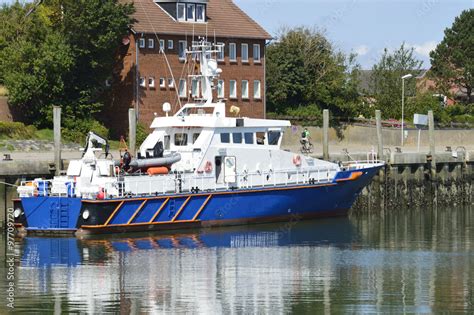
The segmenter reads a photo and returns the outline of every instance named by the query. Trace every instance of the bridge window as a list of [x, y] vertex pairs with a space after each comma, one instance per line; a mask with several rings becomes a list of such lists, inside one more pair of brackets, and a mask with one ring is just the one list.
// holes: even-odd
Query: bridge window
[[281, 134], [279, 131], [269, 131], [268, 134], [268, 144], [271, 145], [278, 145]]
[[220, 136], [221, 140], [221, 143], [230, 143], [230, 134], [228, 133], [221, 133]]
[[241, 144], [242, 142], [242, 134], [240, 133], [233, 133], [232, 136], [234, 145], [235, 144]]
[[164, 138], [164, 149], [166, 150], [170, 150], [170, 135], [165, 135]]
[[195, 133], [193, 134], [192, 143], [194, 144], [199, 137], [200, 135], [200, 133]]
[[175, 146], [185, 146], [187, 145], [188, 135], [185, 133], [178, 133], [176, 134], [175, 135]]
[[256, 133], [257, 143], [259, 145], [264, 145], [265, 143], [265, 132], [258, 132]]
[[245, 144], [254, 144], [254, 134], [252, 133], [245, 133], [244, 136], [245, 140]]

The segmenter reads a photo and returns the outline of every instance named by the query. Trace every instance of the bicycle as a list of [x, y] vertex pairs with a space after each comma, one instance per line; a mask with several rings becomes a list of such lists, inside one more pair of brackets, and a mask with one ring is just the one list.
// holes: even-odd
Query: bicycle
[[309, 142], [305, 142], [301, 141], [302, 145], [300, 150], [302, 154], [308, 154], [313, 153], [313, 144]]

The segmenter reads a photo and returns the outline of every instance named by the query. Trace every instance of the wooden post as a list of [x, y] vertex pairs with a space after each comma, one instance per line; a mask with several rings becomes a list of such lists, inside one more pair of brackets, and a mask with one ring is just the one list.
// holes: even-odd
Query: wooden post
[[56, 167], [55, 174], [59, 176], [62, 169], [61, 154], [61, 107], [57, 106], [53, 106], [53, 111], [54, 145], [54, 157], [55, 169]]
[[328, 132], [329, 134], [329, 110], [325, 109], [324, 111], [323, 109], [323, 159], [325, 160], [329, 160], [329, 146], [328, 148], [329, 137]]
[[378, 149], [377, 154], [378, 152], [378, 157], [380, 160], [384, 160], [383, 153], [383, 142], [382, 125], [381, 112], [380, 110], [376, 110], [375, 112], [376, 116], [376, 122], [377, 136], [377, 140], [378, 145], [377, 147]]
[[434, 120], [433, 111], [429, 110], [431, 111], [428, 111], [428, 115], [429, 133], [429, 139], [430, 153], [433, 157], [435, 154], [435, 147], [434, 128]]
[[129, 150], [133, 157], [134, 156], [136, 155], [136, 127], [137, 121], [135, 111], [135, 109], [129, 109]]

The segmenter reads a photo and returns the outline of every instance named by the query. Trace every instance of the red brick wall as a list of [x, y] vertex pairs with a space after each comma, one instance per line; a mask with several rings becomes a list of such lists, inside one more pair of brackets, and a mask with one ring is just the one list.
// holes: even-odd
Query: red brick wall
[[[233, 104], [241, 108], [240, 115], [248, 117], [264, 117], [265, 112], [264, 103], [265, 90], [264, 81], [265, 40], [223, 39], [216, 38], [216, 41], [225, 43], [225, 60], [218, 63], [223, 72], [219, 78], [225, 82], [224, 93], [227, 103], [227, 111]], [[146, 87], [140, 87], [139, 118], [140, 122], [148, 126], [153, 119], [155, 111], [158, 115], [165, 115], [162, 111], [162, 103], [169, 102], [172, 106], [174, 112], [179, 108], [178, 99], [176, 94], [180, 78], [186, 79], [188, 74], [193, 73], [193, 66], [180, 61], [178, 57], [179, 40], [187, 40], [182, 36], [160, 36], [159, 38], [165, 40], [165, 53], [176, 81], [175, 88], [168, 87], [167, 81], [171, 76], [164, 55], [159, 52], [159, 42], [154, 35], [145, 35], [146, 41], [146, 48], [140, 49], [139, 62], [140, 76], [146, 78]], [[114, 114], [109, 124], [114, 130], [116, 136], [118, 131], [125, 130], [128, 125], [127, 114], [128, 108], [133, 108], [135, 104], [134, 95], [135, 66], [136, 54], [135, 39], [131, 35], [131, 42], [128, 46], [124, 46], [118, 61], [117, 75], [112, 94], [111, 110]], [[229, 43], [237, 43], [237, 62], [230, 62], [229, 53]], [[241, 56], [241, 43], [248, 43], [249, 63], [242, 63]], [[230, 80], [237, 80], [237, 99], [229, 99]], [[241, 85], [242, 80], [249, 80], [249, 99], [242, 99]], [[261, 99], [254, 99], [253, 81], [258, 79], [261, 83]], [[261, 63], [253, 61], [253, 44], [260, 44], [261, 56]], [[151, 88], [147, 85], [150, 77], [155, 77], [155, 87]], [[148, 48], [148, 38], [153, 38], [155, 41], [153, 49]], [[160, 78], [165, 78], [166, 88], [160, 88]], [[173, 50], [168, 49], [168, 40], [173, 40]], [[191, 90], [191, 83], [188, 79], [187, 90]], [[185, 98], [181, 98], [182, 105], [189, 101]], [[188, 48], [191, 44], [192, 37], [188, 37]], [[214, 97], [216, 97], [217, 91], [214, 91]]]

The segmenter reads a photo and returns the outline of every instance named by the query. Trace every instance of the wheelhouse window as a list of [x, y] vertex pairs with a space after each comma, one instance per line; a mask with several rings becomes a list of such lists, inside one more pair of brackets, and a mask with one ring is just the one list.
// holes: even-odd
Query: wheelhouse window
[[244, 136], [245, 144], [254, 144], [254, 134], [252, 133], [244, 133]]
[[176, 134], [175, 135], [175, 141], [174, 139], [175, 146], [185, 146], [187, 145], [188, 135], [185, 133], [178, 133]]
[[230, 134], [228, 133], [221, 133], [220, 135], [221, 143], [230, 143]]
[[179, 51], [178, 55], [180, 60], [184, 60], [186, 56], [186, 46], [187, 42], [182, 40], [180, 40], [179, 43]]
[[260, 63], [261, 61], [261, 56], [260, 45], [258, 44], [254, 44], [253, 47], [253, 59], [255, 63]]
[[281, 136], [281, 132], [279, 131], [269, 131], [268, 134], [268, 144], [271, 145], [278, 145]]
[[217, 91], [217, 97], [222, 99], [223, 97], [224, 99], [224, 86], [225, 88], [224, 80], [218, 80]]
[[193, 133], [192, 143], [194, 144], [196, 142], [200, 135], [200, 133]]
[[255, 80], [254, 83], [254, 99], [261, 99], [261, 82], [259, 80]]
[[242, 99], [247, 99], [249, 98], [249, 94], [248, 85], [249, 84], [248, 80], [243, 80], [242, 83]]
[[234, 145], [235, 144], [241, 144], [242, 142], [242, 133], [233, 133], [232, 135]]
[[265, 132], [258, 132], [256, 133], [257, 143], [259, 145], [264, 145], [265, 143]]
[[165, 135], [164, 138], [164, 149], [166, 150], [170, 150], [170, 135]]
[[186, 19], [186, 5], [183, 3], [178, 3], [177, 6], [177, 17], [178, 21], [185, 21]]
[[248, 44], [242, 44], [241, 47], [241, 54], [242, 62], [247, 62], [249, 61], [248, 50]]
[[230, 80], [229, 83], [230, 87], [229, 94], [230, 98], [236, 99], [237, 97], [237, 81], [233, 80]]
[[194, 21], [195, 19], [195, 4], [187, 4], [187, 21]]
[[237, 52], [236, 43], [230, 43], [229, 46], [229, 57], [230, 61], [234, 61], [233, 62], [237, 61]]
[[187, 96], [186, 87], [186, 80], [184, 79], [180, 79], [179, 84], [179, 96], [181, 97], [185, 97]]
[[196, 21], [200, 22], [204, 22], [205, 20], [205, 5], [197, 5], [196, 8]]

